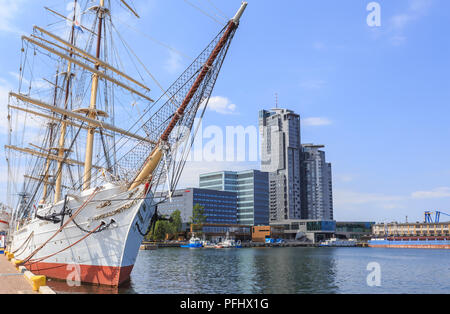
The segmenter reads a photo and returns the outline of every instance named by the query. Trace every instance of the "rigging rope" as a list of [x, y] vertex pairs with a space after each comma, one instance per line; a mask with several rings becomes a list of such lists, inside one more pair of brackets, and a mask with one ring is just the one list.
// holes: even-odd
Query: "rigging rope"
[[226, 20], [230, 20], [231, 19], [227, 17], [224, 12], [220, 10], [211, 0], [207, 0], [208, 3], [213, 7], [214, 7], [221, 17], [222, 17]]
[[77, 210], [70, 218], [67, 222], [62, 225], [52, 236], [39, 247], [35, 250], [28, 256], [22, 261], [21, 265], [25, 264], [26, 263], [37, 253], [45, 246], [65, 228], [87, 205], [95, 196], [99, 191], [101, 189], [97, 187], [98, 188], [95, 188], [92, 194], [86, 200]]
[[184, 0], [184, 2], [185, 2], [191, 6], [196, 9], [200, 12], [206, 16], [210, 18], [220, 25], [223, 25], [223, 23], [219, 21], [215, 18], [209, 14], [199, 7], [195, 5], [189, 1], [188, 0]]
[[[103, 221], [101, 224], [84, 236], [80, 239], [74, 243], [59, 251], [50, 255], [36, 259], [30, 260], [27, 261], [22, 264], [25, 265], [32, 266], [32, 265], [43, 261], [44, 260], [54, 256], [58, 254], [63, 252], [79, 243], [84, 240], [92, 234], [100, 232], [99, 229], [105, 225], [105, 224]], [[106, 229], [101, 230], [102, 231]]]
[[[23, 244], [19, 246], [20, 247], [11, 253], [16, 254], [24, 245], [32, 239], [30, 238], [34, 235], [34, 231], [30, 233], [30, 234]], [[19, 254], [17, 254], [17, 255], [21, 255]]]

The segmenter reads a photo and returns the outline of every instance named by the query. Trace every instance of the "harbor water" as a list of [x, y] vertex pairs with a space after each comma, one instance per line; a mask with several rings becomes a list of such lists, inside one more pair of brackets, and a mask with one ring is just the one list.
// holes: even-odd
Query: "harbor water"
[[130, 283], [118, 290], [89, 286], [69, 288], [65, 282], [49, 282], [57, 292], [86, 293], [128, 293], [151, 294], [258, 294], [347, 293], [351, 294], [450, 293], [450, 250], [363, 248], [261, 248], [227, 249], [220, 250], [212, 249], [189, 249], [167, 248], [149, 251], [140, 251], [136, 264], [132, 273]]

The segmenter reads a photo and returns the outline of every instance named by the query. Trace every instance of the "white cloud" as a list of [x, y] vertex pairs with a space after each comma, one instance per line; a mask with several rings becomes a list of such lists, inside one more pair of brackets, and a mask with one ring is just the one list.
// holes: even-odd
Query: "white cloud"
[[24, 0], [0, 0], [0, 32], [10, 32], [20, 34], [24, 33], [13, 24], [13, 20], [15, 20], [20, 12], [20, 11], [24, 4]]
[[355, 177], [353, 175], [345, 174], [337, 174], [339, 175], [334, 175], [334, 178], [339, 181], [345, 183], [351, 182], [354, 181]]
[[400, 195], [391, 195], [379, 193], [370, 193], [354, 191], [347, 189], [335, 189], [333, 191], [333, 195], [335, 219], [344, 221], [348, 220], [353, 221], [365, 221], [368, 219], [375, 220], [392, 219], [392, 217], [401, 217], [405, 211], [409, 211], [408, 204], [409, 197]]
[[413, 192], [410, 196], [414, 199], [423, 199], [444, 198], [449, 198], [450, 196], [450, 187], [440, 187], [432, 190], [426, 191], [421, 191]]
[[318, 80], [311, 79], [309, 80], [305, 80], [300, 83], [300, 87], [304, 88], [302, 89], [314, 90], [321, 89], [325, 86], [327, 82], [323, 80], [318, 79]]
[[37, 89], [46, 89], [51, 88], [51, 85], [49, 83], [42, 79], [41, 80], [37, 79], [36, 79], [31, 82], [27, 79], [25, 77], [21, 77], [19, 73], [15, 72], [9, 72], [10, 75], [14, 77], [17, 80], [18, 84], [21, 80], [22, 81], [22, 85], [29, 87], [31, 83], [32, 88]]
[[398, 30], [402, 30], [406, 25], [415, 19], [415, 16], [414, 16], [410, 14], [400, 14], [396, 15], [391, 18], [391, 22], [393, 27]]
[[425, 11], [427, 11], [432, 4], [433, 2], [433, 0], [411, 0], [410, 3], [410, 10], [417, 13], [422, 13]]
[[425, 15], [432, 4], [433, 0], [410, 0], [408, 8], [403, 12], [393, 16], [390, 19], [390, 24], [392, 33], [393, 33], [390, 40], [393, 45], [400, 45], [406, 42], [406, 37], [404, 34], [405, 29], [412, 23], [418, 20]]
[[310, 117], [312, 118], [308, 118], [302, 119], [302, 125], [305, 126], [322, 126], [331, 125], [332, 123], [332, 121], [327, 118], [321, 117]]
[[388, 195], [372, 193], [365, 193], [357, 192], [346, 190], [338, 190], [340, 189], [334, 191], [335, 198], [334, 203], [339, 206], [358, 205], [368, 204], [373, 203], [379, 203], [384, 204], [383, 208], [393, 207], [392, 202], [396, 202], [406, 200], [405, 196]]
[[208, 109], [212, 111], [216, 112], [220, 114], [226, 114], [224, 115], [231, 114], [235, 114], [237, 107], [236, 105], [231, 102], [228, 98], [220, 96], [215, 96], [210, 98], [208, 105]]

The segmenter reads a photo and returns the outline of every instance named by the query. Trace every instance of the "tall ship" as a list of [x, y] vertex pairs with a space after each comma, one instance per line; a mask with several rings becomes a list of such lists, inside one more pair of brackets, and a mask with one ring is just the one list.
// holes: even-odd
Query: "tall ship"
[[136, 55], [115, 25], [113, 10], [121, 8], [120, 14], [139, 18], [139, 14], [131, 4], [123, 0], [116, 1], [100, 0], [96, 4], [91, 1], [73, 0], [72, 14], [68, 17], [52, 8], [44, 8], [58, 19], [56, 32], [36, 25], [31, 35], [22, 37], [21, 59], [18, 90], [9, 93], [8, 110], [8, 143], [5, 147], [9, 177], [8, 198], [14, 209], [9, 225], [7, 252], [14, 254], [17, 265], [23, 265], [33, 273], [45, 275], [50, 278], [113, 286], [118, 286], [129, 280], [143, 238], [149, 231], [157, 217], [156, 206], [161, 200], [153, 197], [162, 192], [169, 197], [177, 186], [198, 129], [193, 122], [202, 119], [229, 48], [247, 4], [243, 2], [236, 14], [173, 84], [156, 100], [151, 98], [150, 89], [144, 78], [153, 79], [156, 86], [161, 86], [141, 60]]

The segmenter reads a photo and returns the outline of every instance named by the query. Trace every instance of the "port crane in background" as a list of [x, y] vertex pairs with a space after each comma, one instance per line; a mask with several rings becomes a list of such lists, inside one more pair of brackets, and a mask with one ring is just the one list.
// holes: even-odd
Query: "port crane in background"
[[[439, 223], [440, 221], [440, 214], [445, 215], [450, 217], [450, 214], [449, 214], [442, 212], [438, 211], [434, 212], [426, 211], [425, 214], [425, 223]], [[435, 218], [433, 222], [433, 219], [432, 214], [435, 214]]]

